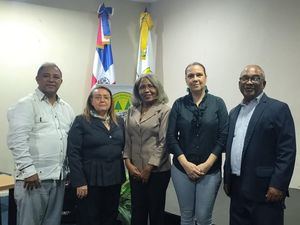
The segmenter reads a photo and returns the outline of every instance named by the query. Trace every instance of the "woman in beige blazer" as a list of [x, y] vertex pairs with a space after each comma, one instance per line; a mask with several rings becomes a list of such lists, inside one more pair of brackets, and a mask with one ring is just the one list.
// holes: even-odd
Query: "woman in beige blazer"
[[149, 215], [150, 225], [162, 225], [164, 212], [166, 191], [170, 178], [170, 159], [165, 147], [165, 141], [167, 121], [170, 108], [166, 104], [168, 99], [160, 83], [154, 75], [145, 75], [138, 79], [135, 83], [133, 91], [132, 107], [129, 109], [126, 121], [125, 132], [125, 147], [124, 154], [125, 164], [128, 170], [130, 179], [131, 189], [132, 216], [131, 225], [147, 225]]

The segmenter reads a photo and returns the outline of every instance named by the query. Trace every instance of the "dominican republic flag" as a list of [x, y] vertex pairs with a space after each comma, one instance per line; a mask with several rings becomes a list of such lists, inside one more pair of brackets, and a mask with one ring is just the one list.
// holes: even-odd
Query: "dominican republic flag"
[[145, 10], [140, 16], [140, 31], [139, 46], [137, 64], [136, 79], [140, 77], [141, 75], [146, 74], [150, 74], [154, 73], [153, 55], [152, 48], [151, 32], [153, 25], [152, 19], [150, 13]]
[[98, 13], [99, 22], [98, 25], [98, 30], [96, 48], [94, 59], [93, 67], [92, 82], [92, 87], [96, 84], [115, 84], [115, 77], [114, 72], [113, 59], [111, 45], [111, 38], [110, 23], [109, 19], [110, 15], [114, 12], [112, 7], [107, 7], [103, 4], [99, 6]]

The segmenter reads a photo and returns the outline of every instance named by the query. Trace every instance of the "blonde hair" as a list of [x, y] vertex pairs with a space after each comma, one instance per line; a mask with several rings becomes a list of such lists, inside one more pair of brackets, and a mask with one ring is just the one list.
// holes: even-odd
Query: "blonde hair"
[[85, 109], [84, 108], [83, 116], [86, 120], [90, 122], [91, 118], [91, 116], [90, 112], [94, 110], [96, 110], [95, 109], [92, 104], [92, 100], [93, 96], [95, 90], [102, 89], [103, 89], [109, 92], [111, 103], [110, 107], [108, 111], [108, 114], [113, 122], [117, 125], [118, 124], [117, 121], [116, 115], [114, 111], [114, 102], [113, 100], [112, 93], [108, 87], [101, 85], [98, 84], [94, 86], [90, 92], [89, 96], [88, 96]]

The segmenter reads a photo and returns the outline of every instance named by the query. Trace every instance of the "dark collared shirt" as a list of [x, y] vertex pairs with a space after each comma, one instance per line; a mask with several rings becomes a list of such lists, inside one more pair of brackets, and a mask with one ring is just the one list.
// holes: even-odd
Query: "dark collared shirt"
[[221, 168], [221, 152], [224, 151], [228, 130], [228, 113], [224, 101], [219, 97], [207, 93], [207, 91], [202, 101], [198, 107], [196, 105], [193, 101], [191, 94], [189, 94], [176, 100], [169, 116], [169, 123], [167, 133], [167, 146], [170, 153], [174, 154], [173, 161], [174, 165], [183, 172], [185, 172], [177, 159], [179, 155], [184, 154], [188, 161], [198, 164], [205, 162], [211, 153], [215, 154], [218, 158], [217, 160], [208, 173], [213, 173]]

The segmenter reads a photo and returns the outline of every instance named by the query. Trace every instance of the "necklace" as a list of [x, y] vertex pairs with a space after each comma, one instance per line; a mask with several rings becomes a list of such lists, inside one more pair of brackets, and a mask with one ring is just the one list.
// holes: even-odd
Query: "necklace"
[[151, 107], [141, 107], [141, 111], [140, 120], [141, 122], [142, 119], [146, 114], [150, 108]]
[[142, 106], [141, 109], [141, 114], [143, 114], [143, 115], [147, 113], [147, 112], [151, 107], [152, 106], [148, 107], [150, 106], [146, 107]]

